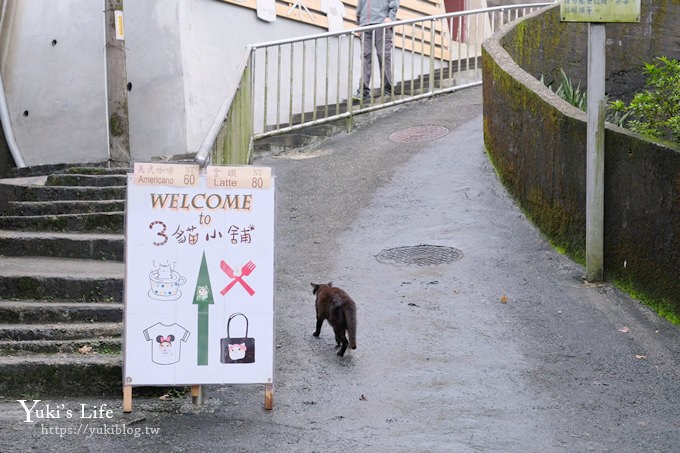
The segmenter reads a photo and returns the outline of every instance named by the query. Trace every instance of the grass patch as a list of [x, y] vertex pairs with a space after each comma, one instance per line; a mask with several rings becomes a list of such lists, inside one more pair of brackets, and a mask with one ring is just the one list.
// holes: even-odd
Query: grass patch
[[665, 299], [656, 299], [648, 296], [636, 290], [631, 285], [618, 280], [613, 281], [613, 283], [616, 287], [627, 294], [632, 298], [652, 309], [659, 316], [667, 320], [674, 325], [680, 325], [680, 313], [678, 313], [677, 308], [669, 301]]

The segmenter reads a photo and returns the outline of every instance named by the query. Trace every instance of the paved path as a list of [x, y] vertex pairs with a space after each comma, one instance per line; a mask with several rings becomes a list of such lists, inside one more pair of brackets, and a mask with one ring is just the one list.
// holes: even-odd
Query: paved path
[[[116, 416], [107, 424], [137, 429], [161, 429], [159, 434], [85, 436], [42, 434], [41, 426], [20, 423], [21, 410], [16, 402], [4, 402], [0, 449], [67, 451], [106, 451], [351, 452], [671, 452], [680, 449], [680, 331], [609, 285], [584, 285], [582, 268], [554, 251], [501, 187], [482, 147], [481, 89], [477, 88], [381, 113], [349, 134], [341, 134], [306, 152], [259, 158], [254, 164], [272, 166], [277, 177], [276, 389], [273, 412], [264, 411], [262, 386], [209, 386], [204, 407], [196, 410], [183, 399], [168, 401], [136, 399], [133, 415], [121, 415], [119, 401], [86, 401], [89, 405], [114, 404]], [[359, 307], [358, 349], [338, 359], [330, 329], [325, 325], [320, 338], [313, 338], [314, 312], [310, 283], [331, 281], [351, 292]], [[456, 262], [428, 266], [383, 264], [375, 258], [382, 250], [422, 244], [454, 248], [463, 254]], [[424, 125], [446, 126], [450, 132], [440, 139], [416, 143], [396, 143], [388, 139], [393, 132]], [[48, 425], [58, 427], [81, 426], [77, 417], [70, 425], [62, 419]]]

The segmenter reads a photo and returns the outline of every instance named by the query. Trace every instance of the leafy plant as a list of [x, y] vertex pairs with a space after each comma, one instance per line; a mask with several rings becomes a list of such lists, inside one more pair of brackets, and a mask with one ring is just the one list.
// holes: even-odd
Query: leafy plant
[[571, 81], [567, 76], [564, 70], [560, 69], [562, 81], [555, 93], [575, 107], [576, 107], [584, 111], [587, 109], [587, 92], [582, 90], [580, 86], [580, 81], [575, 88]]
[[655, 63], [645, 63], [643, 70], [646, 81], [645, 90], [636, 94], [628, 105], [619, 100], [609, 103], [610, 112], [619, 120], [617, 124], [638, 133], [655, 138], [667, 139], [680, 142], [680, 61], [663, 57], [659, 57]]
[[165, 400], [178, 399], [186, 397], [191, 391], [190, 387], [178, 387], [176, 388], [172, 388], [168, 389], [166, 393], [160, 397], [161, 400]]
[[[585, 111], [587, 110], [587, 92], [581, 89], [579, 82], [575, 88], [563, 69], [560, 69], [561, 83], [555, 91], [556, 94], [573, 106]], [[544, 78], [542, 75], [541, 80], [545, 84]]]
[[632, 112], [626, 111], [626, 106], [624, 102], [620, 100], [615, 100], [610, 103], [607, 114], [607, 121], [608, 121], [620, 127], [625, 127], [626, 121]]

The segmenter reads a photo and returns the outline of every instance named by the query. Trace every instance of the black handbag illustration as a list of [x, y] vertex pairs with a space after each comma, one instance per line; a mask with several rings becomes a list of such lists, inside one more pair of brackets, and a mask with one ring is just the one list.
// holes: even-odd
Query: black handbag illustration
[[[228, 318], [227, 327], [227, 337], [220, 340], [221, 362], [226, 364], [231, 363], [237, 364], [242, 363], [255, 363], [255, 339], [248, 337], [248, 319], [243, 313], [234, 313]], [[245, 320], [245, 335], [242, 337], [232, 337], [230, 329], [231, 321], [237, 317], [243, 317]]]

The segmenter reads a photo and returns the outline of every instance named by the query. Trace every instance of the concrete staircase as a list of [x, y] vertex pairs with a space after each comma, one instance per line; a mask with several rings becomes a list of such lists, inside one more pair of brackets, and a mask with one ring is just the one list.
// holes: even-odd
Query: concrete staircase
[[127, 169], [112, 169], [92, 167], [72, 167], [62, 169], [46, 176], [30, 175], [0, 181], [0, 200], [8, 200], [1, 207], [0, 223], [0, 397], [15, 399], [27, 397], [98, 395], [120, 395], [122, 375], [121, 339], [123, 312], [124, 248], [124, 206]]

